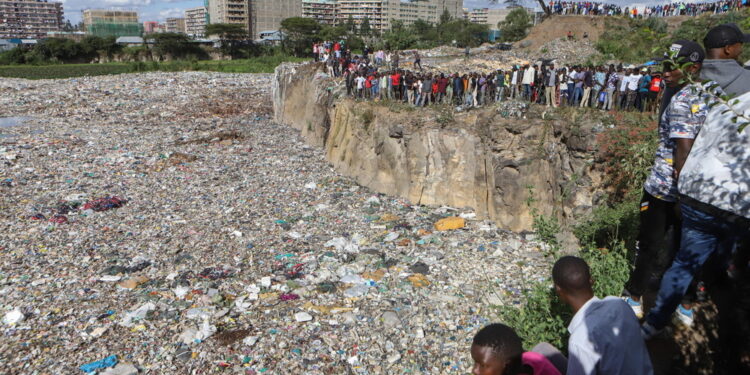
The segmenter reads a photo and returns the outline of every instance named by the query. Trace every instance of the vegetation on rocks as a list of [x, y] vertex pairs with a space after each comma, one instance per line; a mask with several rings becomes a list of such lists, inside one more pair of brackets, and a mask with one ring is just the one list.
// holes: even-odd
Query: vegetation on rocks
[[[737, 23], [742, 29], [750, 29], [750, 11], [746, 10], [740, 12], [731, 12], [716, 14], [708, 14], [696, 17], [691, 17], [672, 30], [663, 18], [630, 19], [624, 24], [618, 19], [608, 20], [606, 26], [607, 32], [602, 35], [596, 45], [597, 50], [602, 54], [605, 59], [611, 59], [628, 63], [641, 63], [650, 59], [664, 56], [656, 55], [654, 51], [664, 51], [674, 40], [681, 39], [694, 40], [701, 43], [706, 32], [711, 28], [720, 24], [731, 22]], [[742, 62], [750, 59], [750, 50], [746, 50], [741, 58]]]
[[[598, 138], [601, 151], [599, 157], [605, 169], [610, 195], [588, 217], [582, 218], [572, 230], [581, 245], [580, 254], [590, 265], [595, 283], [594, 290], [597, 296], [619, 295], [630, 274], [630, 264], [637, 234], [639, 221], [638, 210], [642, 184], [647, 176], [656, 146], [655, 120], [651, 114], [627, 113], [614, 116], [606, 115], [603, 122], [608, 125]], [[566, 348], [568, 333], [566, 327], [572, 316], [571, 310], [559, 300], [552, 288], [551, 280], [534, 283], [524, 294], [526, 303], [522, 306], [502, 306], [497, 308], [500, 319], [514, 328], [524, 340], [525, 348], [530, 349], [538, 342], [548, 342], [560, 348]], [[540, 215], [535, 220], [535, 228], [552, 249], [560, 246], [550, 228], [551, 218]], [[559, 251], [548, 252], [548, 256], [559, 257], [569, 248]]]

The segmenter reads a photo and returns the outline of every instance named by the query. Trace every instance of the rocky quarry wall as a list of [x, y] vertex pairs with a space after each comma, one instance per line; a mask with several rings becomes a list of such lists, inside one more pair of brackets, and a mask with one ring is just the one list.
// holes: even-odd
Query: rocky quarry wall
[[[378, 192], [407, 198], [414, 204], [450, 206], [460, 208], [471, 207], [481, 218], [492, 218], [499, 227], [514, 231], [532, 230], [532, 208], [545, 215], [555, 215], [563, 222], [569, 222], [587, 212], [602, 195], [602, 174], [595, 164], [596, 132], [602, 126], [585, 118], [571, 120], [540, 106], [529, 107], [523, 103], [512, 102], [454, 113], [451, 108], [441, 106], [425, 109], [415, 109], [400, 103], [380, 102], [360, 102], [346, 98], [343, 83], [325, 74], [322, 64], [284, 64], [276, 69], [272, 91], [275, 121], [297, 128], [310, 144], [324, 149], [328, 161], [341, 173]], [[529, 203], [530, 193], [534, 201]]]

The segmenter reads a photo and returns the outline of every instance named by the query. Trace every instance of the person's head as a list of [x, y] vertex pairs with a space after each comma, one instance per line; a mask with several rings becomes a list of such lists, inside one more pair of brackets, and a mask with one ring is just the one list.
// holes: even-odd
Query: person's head
[[[665, 61], [663, 65], [663, 76], [666, 86], [676, 88], [686, 85], [686, 75], [696, 76], [700, 71], [705, 55], [703, 48], [696, 42], [685, 40], [678, 40], [670, 46], [670, 50], [677, 53], [673, 59], [674, 64], [669, 61]], [[683, 64], [689, 64], [683, 68], [679, 66]]]
[[593, 284], [589, 267], [583, 259], [573, 256], [564, 256], [557, 261], [553, 266], [552, 275], [555, 291], [564, 303], [572, 305], [574, 300], [588, 300], [593, 296], [593, 292], [592, 288]]
[[743, 51], [743, 44], [750, 41], [750, 34], [744, 34], [736, 24], [731, 23], [717, 26], [709, 30], [703, 41], [709, 59], [726, 59], [737, 60]]
[[513, 329], [503, 324], [495, 323], [484, 327], [473, 338], [471, 349], [471, 356], [474, 361], [474, 365], [472, 369], [472, 374], [477, 375], [513, 375], [519, 372], [522, 366], [521, 357], [523, 353], [522, 343], [520, 339]]

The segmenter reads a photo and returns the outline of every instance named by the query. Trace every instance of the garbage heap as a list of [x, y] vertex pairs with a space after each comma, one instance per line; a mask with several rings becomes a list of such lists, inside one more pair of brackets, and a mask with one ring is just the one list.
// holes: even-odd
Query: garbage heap
[[[331, 163], [327, 149], [307, 144], [322, 122], [313, 120], [300, 131], [271, 119], [271, 75], [196, 73], [154, 73], [46, 81], [0, 80], [0, 117], [14, 118], [0, 123], [0, 187], [0, 373], [101, 374], [269, 373], [280, 374], [466, 373], [470, 367], [469, 344], [474, 333], [487, 322], [499, 320], [494, 306], [522, 304], [524, 288], [549, 277], [550, 260], [543, 255], [549, 250], [532, 236], [507, 232], [469, 207], [435, 204], [426, 205], [395, 195], [383, 194], [357, 182], [365, 176], [343, 175], [341, 163]], [[337, 123], [350, 125], [352, 134], [373, 139], [394, 124], [403, 124], [381, 139], [385, 148], [417, 141], [416, 133], [429, 131], [430, 153], [451, 153], [459, 166], [468, 145], [491, 149], [474, 130], [427, 128], [419, 130], [395, 115], [386, 127], [386, 116], [378, 109], [368, 134], [359, 123], [342, 119], [355, 116], [354, 103], [338, 100]], [[532, 144], [547, 156], [547, 147], [514, 135], [529, 134], [532, 125], [519, 123], [503, 142]], [[497, 169], [497, 173], [526, 173], [509, 155], [509, 166]], [[377, 143], [360, 142], [364, 155], [379, 156], [369, 148]], [[414, 178], [439, 179], [447, 176], [426, 174]], [[452, 185], [460, 195], [467, 180]], [[383, 158], [372, 158], [371, 165], [385, 164]], [[327, 110], [310, 116], [325, 119]], [[484, 159], [487, 171], [498, 168]], [[344, 129], [332, 125], [331, 136]]]

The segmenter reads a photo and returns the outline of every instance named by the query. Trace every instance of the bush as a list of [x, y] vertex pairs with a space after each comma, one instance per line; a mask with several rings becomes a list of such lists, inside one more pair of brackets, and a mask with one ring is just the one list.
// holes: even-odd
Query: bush
[[[750, 27], [750, 10], [716, 14], [708, 14], [696, 17], [691, 17], [680, 24], [673, 32], [669, 32], [667, 23], [661, 18], [628, 19], [628, 23], [623, 25], [618, 19], [608, 20], [606, 24], [607, 32], [602, 35], [594, 47], [607, 58], [615, 59], [627, 63], [642, 63], [647, 60], [657, 57], [661, 57], [661, 51], [665, 51], [672, 41], [679, 39], [694, 40], [701, 43], [707, 32], [711, 27], [724, 23], [732, 22], [738, 23], [741, 28], [746, 29]], [[741, 62], [750, 59], [750, 50], [746, 49], [741, 57]]]
[[597, 136], [599, 147], [598, 159], [605, 167], [605, 182], [614, 192], [613, 201], [617, 201], [633, 190], [639, 191], [647, 177], [652, 165], [658, 141], [655, 116], [638, 113], [617, 113], [613, 119], [613, 124]]
[[[525, 303], [522, 307], [502, 306], [498, 308], [498, 314], [502, 322], [514, 328], [518, 334], [524, 341], [524, 348], [530, 349], [539, 342], [548, 342], [566, 353], [568, 336], [567, 325], [573, 314], [569, 307], [560, 301], [553, 289], [552, 281], [537, 283], [528, 291], [524, 293]], [[620, 242], [614, 242], [610, 249], [590, 247], [583, 250], [580, 255], [589, 264], [594, 282], [594, 292], [597, 297], [602, 297], [620, 294], [629, 275], [630, 270], [624, 245]]]
[[501, 41], [506, 42], [513, 42], [518, 41], [526, 37], [531, 26], [531, 17], [524, 8], [519, 7], [514, 9], [507, 15], [506, 19], [498, 24], [498, 26], [501, 32]]

